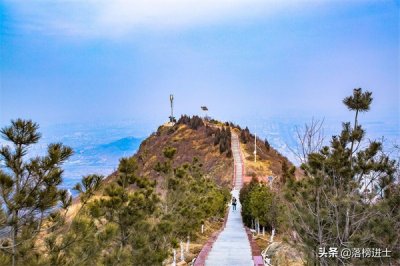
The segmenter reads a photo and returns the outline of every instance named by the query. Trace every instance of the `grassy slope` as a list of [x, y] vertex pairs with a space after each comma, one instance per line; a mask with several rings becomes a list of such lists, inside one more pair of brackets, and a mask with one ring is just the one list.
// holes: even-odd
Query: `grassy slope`
[[[264, 141], [258, 138], [257, 139], [257, 162], [254, 162], [254, 145], [255, 143], [253, 135], [250, 135], [250, 140], [246, 143], [241, 143], [241, 148], [245, 165], [246, 172], [245, 173], [246, 176], [250, 176], [265, 177], [271, 175], [280, 179], [282, 175], [282, 164], [285, 160], [289, 168], [294, 164], [272, 147], [268, 151], [265, 146]], [[298, 169], [296, 169], [296, 178], [301, 178], [301, 171]], [[235, 130], [239, 136], [241, 132], [236, 129]]]
[[[176, 148], [177, 150], [173, 160], [173, 167], [177, 167], [185, 163], [191, 163], [194, 157], [197, 157], [203, 165], [203, 172], [210, 178], [214, 179], [220, 186], [230, 186], [232, 178], [233, 159], [225, 157], [225, 154], [220, 154], [218, 147], [213, 145], [213, 137], [208, 137], [205, 131], [205, 127], [201, 127], [196, 130], [191, 129], [185, 125], [177, 125], [173, 127], [160, 126], [158, 130], [142, 142], [138, 151], [134, 156], [137, 158], [139, 168], [138, 175], [145, 176], [161, 184], [163, 181], [159, 173], [154, 170], [156, 163], [165, 161], [163, 153], [164, 148], [170, 146]], [[114, 175], [111, 175], [107, 181], [112, 180]]]
[[[226, 153], [220, 154], [218, 145], [214, 146], [213, 143], [214, 141], [213, 136], [207, 136], [205, 127], [201, 127], [196, 130], [191, 129], [186, 125], [181, 124], [173, 127], [164, 126], [160, 126], [156, 132], [152, 134], [142, 142], [138, 151], [133, 156], [137, 159], [138, 165], [137, 174], [157, 181], [157, 191], [162, 197], [164, 194], [163, 187], [164, 177], [154, 170], [156, 163], [165, 161], [163, 153], [163, 149], [168, 146], [175, 147], [177, 150], [173, 160], [173, 167], [177, 167], [185, 163], [191, 163], [194, 157], [197, 157], [203, 165], [203, 173], [210, 178], [214, 179], [218, 185], [230, 188], [233, 176], [233, 159], [226, 157]], [[80, 208], [79, 198], [75, 198], [71, 207], [68, 212], [68, 219], [70, 222]], [[114, 181], [117, 173], [115, 172], [105, 178], [105, 183], [110, 183]]]

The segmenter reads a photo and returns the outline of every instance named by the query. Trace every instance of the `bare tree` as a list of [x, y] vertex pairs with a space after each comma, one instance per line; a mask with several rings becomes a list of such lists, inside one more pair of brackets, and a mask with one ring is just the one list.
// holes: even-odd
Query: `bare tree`
[[317, 152], [321, 149], [325, 138], [323, 129], [324, 119], [319, 120], [312, 118], [311, 122], [304, 125], [304, 127], [295, 127], [296, 134], [296, 138], [297, 146], [294, 148], [289, 147], [290, 149], [295, 155], [301, 164], [306, 162], [309, 154]]

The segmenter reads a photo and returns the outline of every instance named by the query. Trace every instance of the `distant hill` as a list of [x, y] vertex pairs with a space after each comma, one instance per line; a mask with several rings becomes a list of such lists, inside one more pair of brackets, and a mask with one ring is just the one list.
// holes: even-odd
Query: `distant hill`
[[[65, 172], [63, 184], [65, 188], [70, 189], [76, 184], [81, 177], [86, 175], [89, 173], [94, 173], [108, 175], [114, 171], [117, 167], [121, 157], [131, 156], [133, 154], [137, 151], [143, 138], [127, 137], [102, 144], [85, 147], [81, 147], [75, 148], [75, 153], [71, 159], [65, 165]], [[76, 192], [72, 190], [74, 197]]]
[[102, 144], [95, 147], [94, 150], [103, 153], [119, 153], [122, 151], [130, 152], [135, 151], [142, 141], [144, 139], [140, 138], [130, 137], [125, 137], [106, 144]]

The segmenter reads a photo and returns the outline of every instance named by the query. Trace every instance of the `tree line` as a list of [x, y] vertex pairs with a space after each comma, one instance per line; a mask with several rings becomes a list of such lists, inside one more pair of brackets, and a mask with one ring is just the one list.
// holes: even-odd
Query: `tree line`
[[[198, 129], [205, 126], [206, 130], [206, 135], [209, 137], [213, 137], [214, 146], [218, 145], [221, 154], [226, 152], [227, 157], [232, 157], [231, 144], [231, 130], [230, 126], [234, 126], [234, 124], [227, 122], [220, 127], [212, 127], [204, 123], [203, 119], [195, 115], [191, 117], [186, 115], [182, 115], [178, 121], [177, 125], [183, 124], [194, 130]], [[221, 123], [213, 119], [208, 122], [214, 124], [221, 124]]]
[[206, 130], [207, 137], [208, 136], [213, 136], [213, 140], [214, 146], [218, 145], [220, 154], [225, 153], [226, 151], [226, 156], [228, 157], [232, 157], [231, 142], [231, 131], [230, 127], [214, 128], [211, 127], [207, 125]]

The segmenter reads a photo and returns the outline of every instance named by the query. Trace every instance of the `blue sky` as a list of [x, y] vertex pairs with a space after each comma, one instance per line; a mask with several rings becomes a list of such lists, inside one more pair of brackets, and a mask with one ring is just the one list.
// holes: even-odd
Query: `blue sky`
[[161, 122], [168, 117], [168, 94], [175, 94], [177, 113], [199, 114], [201, 105], [207, 105], [213, 117], [237, 121], [244, 117], [330, 117], [348, 120], [349, 114], [340, 101], [357, 87], [373, 91], [374, 102], [368, 119], [393, 121], [393, 127], [399, 128], [400, 77], [399, 34], [399, 1], [275, 1], [241, 0], [201, 1], [189, 0], [163, 1], [159, 0], [137, 1], [24, 1], [0, 1], [1, 36], [0, 65], [1, 76], [0, 99], [0, 125], [16, 117], [30, 118], [42, 124], [100, 122], [127, 119], [137, 119]]

